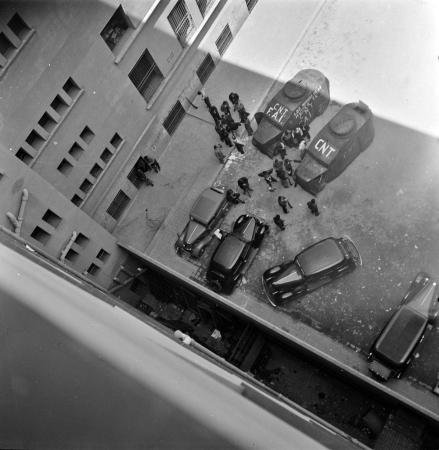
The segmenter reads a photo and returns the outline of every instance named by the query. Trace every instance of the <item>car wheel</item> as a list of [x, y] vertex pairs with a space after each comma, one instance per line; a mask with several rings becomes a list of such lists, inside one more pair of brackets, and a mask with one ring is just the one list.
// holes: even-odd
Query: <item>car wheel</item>
[[210, 287], [213, 291], [218, 293], [221, 292], [222, 288], [222, 287], [218, 280], [213, 280], [209, 282], [209, 285]]

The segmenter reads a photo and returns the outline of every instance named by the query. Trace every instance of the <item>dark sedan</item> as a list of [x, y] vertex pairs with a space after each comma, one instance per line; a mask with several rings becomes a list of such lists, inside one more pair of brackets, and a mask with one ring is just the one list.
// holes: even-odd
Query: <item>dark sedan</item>
[[305, 69], [300, 71], [280, 89], [268, 104], [263, 113], [256, 113], [262, 117], [253, 138], [253, 144], [264, 153], [271, 157], [275, 156], [274, 153], [275, 144], [279, 141], [283, 132], [288, 129], [293, 130], [297, 127], [304, 124], [308, 124], [316, 117], [322, 114], [329, 104], [329, 81], [322, 73], [314, 69]]
[[405, 368], [409, 366], [415, 349], [418, 344], [423, 338], [429, 323], [434, 323], [439, 311], [439, 305], [437, 295], [436, 283], [428, 274], [420, 272], [412, 282], [398, 309], [385, 326], [371, 348], [369, 356], [370, 363], [369, 370], [373, 375], [381, 380], [386, 381], [392, 376], [399, 378], [402, 374]]
[[337, 238], [330, 237], [312, 245], [301, 252], [291, 261], [280, 264], [265, 271], [262, 277], [264, 291], [270, 303], [276, 307], [311, 292], [332, 281], [353, 271], [356, 267], [362, 264], [360, 254], [351, 240], [347, 237]]
[[212, 256], [206, 276], [209, 285], [216, 291], [230, 294], [241, 277], [243, 269], [253, 254], [260, 246], [269, 229], [268, 225], [260, 219], [252, 215], [244, 214], [237, 219], [234, 224], [232, 233], [224, 236]]
[[373, 115], [368, 106], [361, 102], [347, 104], [325, 125], [311, 142], [303, 160], [297, 168], [295, 172], [297, 183], [307, 191], [315, 195], [323, 189], [327, 183], [339, 176], [356, 157], [370, 145], [374, 137]]
[[183, 231], [178, 237], [175, 247], [177, 253], [185, 252], [194, 257], [200, 257], [213, 237], [214, 228], [216, 228], [226, 213], [230, 203], [227, 201], [225, 189], [217, 187], [211, 187], [204, 190], [200, 195], [190, 211], [190, 219]]

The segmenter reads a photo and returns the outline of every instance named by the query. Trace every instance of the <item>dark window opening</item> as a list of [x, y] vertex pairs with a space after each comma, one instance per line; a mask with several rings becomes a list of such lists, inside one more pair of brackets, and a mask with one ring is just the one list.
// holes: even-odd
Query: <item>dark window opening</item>
[[65, 257], [65, 259], [73, 263], [76, 262], [79, 256], [79, 255], [75, 250], [71, 249], [69, 249]]
[[181, 45], [184, 47], [188, 45], [188, 41], [192, 35], [195, 30], [194, 23], [192, 17], [187, 9], [186, 5], [184, 0], [178, 0], [174, 7], [168, 16], [168, 20]]
[[149, 289], [146, 283], [145, 283], [137, 278], [135, 279], [134, 279], [129, 288], [132, 292], [138, 295], [143, 297], [147, 294], [149, 293]]
[[115, 148], [118, 148], [121, 144], [123, 140], [118, 133], [115, 133], [111, 140], [110, 141], [111, 145]]
[[104, 163], [108, 163], [112, 157], [113, 156], [112, 152], [105, 148], [101, 155], [100, 154], [100, 158]]
[[33, 158], [31, 155], [22, 148], [20, 148], [15, 155], [15, 156], [26, 164], [29, 165]]
[[74, 80], [70, 77], [69, 77], [67, 81], [65, 83], [63, 87], [63, 89], [72, 99], [76, 98], [80, 91], [80, 88]]
[[92, 141], [95, 135], [91, 129], [87, 126], [85, 126], [85, 127], [81, 133], [80, 134], [81, 139], [88, 144]]
[[79, 232], [75, 240], [75, 242], [76, 244], [83, 248], [85, 248], [88, 243], [91, 240], [83, 234]]
[[258, 1], [259, 0], [246, 0], [246, 4], [249, 11], [250, 13], [254, 7]]
[[13, 53], [16, 48], [15, 47], [3, 32], [0, 32], [0, 54], [1, 54], [7, 59]]
[[79, 187], [79, 188], [82, 192], [87, 193], [89, 192], [93, 185], [88, 179], [85, 179], [81, 184]]
[[154, 61], [148, 50], [145, 51], [140, 58], [129, 74], [129, 78], [140, 93], [148, 102], [151, 99], [157, 90], [164, 78], [161, 72]]
[[109, 206], [107, 210], [107, 213], [115, 219], [118, 220], [128, 205], [130, 201], [130, 198], [121, 190], [120, 190]]
[[196, 2], [200, 11], [201, 15], [204, 17], [212, 4], [212, 0], [196, 0]]
[[136, 163], [131, 170], [127, 176], [127, 179], [138, 189], [140, 188], [143, 183], [143, 182], [137, 175], [137, 165], [140, 160], [140, 158], [139, 158]]
[[107, 261], [110, 255], [110, 253], [109, 253], [103, 249], [100, 249], [100, 250], [97, 255], [96, 258], [103, 262]]
[[71, 202], [78, 207], [80, 206], [83, 200], [81, 197], [76, 194], [71, 198]]
[[109, 48], [113, 51], [126, 32], [128, 28], [133, 27], [128, 17], [123, 10], [122, 6], [119, 6], [116, 10], [113, 15], [100, 34], [103, 39]]
[[31, 237], [44, 245], [46, 245], [49, 240], [51, 236], [50, 234], [41, 228], [37, 226], [31, 233]]
[[231, 43], [233, 38], [229, 25], [227, 24], [219, 36], [215, 43], [216, 43], [217, 48], [220, 55], [223, 55], [230, 44]]
[[30, 28], [19, 15], [19, 14], [16, 13], [10, 20], [7, 25], [16, 36], [22, 40], [29, 33], [31, 29]]
[[54, 129], [56, 127], [57, 123], [46, 111], [42, 116], [38, 122], [39, 125], [49, 133], [51, 133]]
[[63, 159], [59, 165], [58, 164], [57, 170], [67, 176], [72, 170], [73, 169], [73, 165], [65, 159]]
[[180, 123], [183, 119], [186, 112], [184, 108], [178, 100], [177, 103], [174, 105], [166, 119], [164, 120], [163, 125], [167, 132], [171, 135], [174, 133]]
[[72, 146], [68, 152], [74, 159], [79, 160], [82, 155], [84, 151], [84, 150], [79, 144], [75, 142]]
[[50, 106], [61, 116], [65, 113], [68, 108], [68, 106], [66, 102], [65, 102], [58, 94], [52, 102]]
[[61, 223], [62, 219], [62, 218], [55, 213], [49, 209], [45, 212], [45, 213], [41, 219], [55, 228], [57, 228], [60, 223]]
[[196, 72], [198, 77], [203, 85], [207, 81], [209, 77], [212, 73], [215, 68], [215, 64], [210, 54], [207, 54], [206, 56], [200, 65]]
[[98, 178], [101, 173], [102, 173], [103, 169], [102, 167], [97, 164], [94, 164], [94, 165], [90, 171], [90, 173], [93, 177]]
[[97, 264], [91, 263], [87, 270], [87, 274], [94, 276], [95, 275], [99, 272], [100, 268], [96, 265]]
[[42, 147], [45, 142], [45, 139], [44, 139], [34, 130], [33, 129], [26, 139], [26, 142], [32, 147], [37, 150], [38, 150]]

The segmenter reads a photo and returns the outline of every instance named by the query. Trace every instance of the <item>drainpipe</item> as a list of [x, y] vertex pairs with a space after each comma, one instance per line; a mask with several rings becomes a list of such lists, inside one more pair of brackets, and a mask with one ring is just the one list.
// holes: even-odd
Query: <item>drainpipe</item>
[[14, 232], [18, 237], [20, 234], [22, 225], [24, 218], [24, 213], [25, 209], [29, 196], [28, 190], [23, 188], [21, 201], [18, 215], [17, 219], [14, 214], [10, 212], [7, 212], [6, 215], [14, 227]]
[[66, 246], [62, 251], [59, 258], [62, 263], [65, 263], [65, 258], [68, 252], [71, 248], [76, 239], [77, 235], [77, 232], [73, 230], [72, 235]]

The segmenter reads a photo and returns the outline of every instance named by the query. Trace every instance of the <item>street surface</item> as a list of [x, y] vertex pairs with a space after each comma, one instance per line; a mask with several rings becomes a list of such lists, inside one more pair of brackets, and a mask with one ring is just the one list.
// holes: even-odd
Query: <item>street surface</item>
[[[307, 209], [306, 202], [312, 197], [300, 188], [279, 188], [272, 194], [257, 173], [272, 166], [272, 161], [247, 142], [244, 156], [234, 151], [223, 168], [213, 156], [213, 145], [218, 142], [210, 117], [199, 97], [194, 101], [200, 108], [190, 110], [160, 160], [162, 171], [156, 179], [154, 188], [144, 188], [116, 230], [120, 242], [133, 247], [189, 278], [199, 279], [200, 265], [176, 256], [173, 247], [177, 234], [185, 227], [192, 204], [205, 187], [217, 182], [237, 189], [236, 180], [245, 173], [254, 189], [252, 197], [230, 211], [224, 222], [225, 229], [245, 210], [269, 220], [281, 211], [277, 204], [277, 195], [286, 195], [293, 205], [293, 211], [283, 216], [288, 226], [284, 232], [278, 232], [274, 225], [241, 286], [225, 301], [281, 331], [300, 338], [367, 376], [365, 356], [374, 339], [395, 310], [414, 276], [422, 269], [439, 280], [439, 195], [439, 145], [436, 128], [439, 121], [438, 80], [438, 8], [434, 1], [351, 2], [344, 0], [298, 2], [259, 0], [251, 15], [204, 87], [213, 103], [219, 106], [231, 91], [238, 92], [250, 113], [261, 110], [283, 83], [304, 68], [317, 68], [329, 78], [332, 101], [325, 113], [311, 123], [311, 138], [335, 114], [343, 103], [360, 100], [368, 104], [375, 116], [375, 140], [341, 176], [329, 184], [317, 199], [321, 215], [314, 218]], [[268, 305], [261, 292], [260, 277], [264, 270], [282, 260], [291, 258], [304, 247], [327, 236], [341, 236], [346, 234], [352, 238], [360, 250], [364, 266], [347, 276], [291, 304], [279, 311]], [[435, 384], [439, 366], [439, 331], [436, 325], [416, 351], [415, 361], [402, 380], [388, 382], [387, 386], [399, 392], [427, 392]], [[430, 394], [431, 405], [439, 412], [439, 400]], [[296, 159], [295, 153], [289, 149], [289, 158]], [[207, 264], [208, 254], [200, 263]]]

